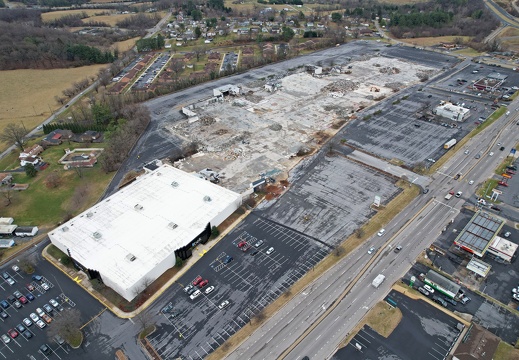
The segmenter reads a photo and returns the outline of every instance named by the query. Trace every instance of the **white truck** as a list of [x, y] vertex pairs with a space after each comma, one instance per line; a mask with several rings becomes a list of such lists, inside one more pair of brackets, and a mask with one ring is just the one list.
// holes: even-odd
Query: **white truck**
[[372, 282], [372, 286], [376, 288], [378, 288], [380, 285], [385, 280], [385, 276], [381, 274], [379, 274]]
[[452, 139], [450, 140], [444, 144], [444, 149], [448, 149], [455, 145], [457, 143], [456, 139]]

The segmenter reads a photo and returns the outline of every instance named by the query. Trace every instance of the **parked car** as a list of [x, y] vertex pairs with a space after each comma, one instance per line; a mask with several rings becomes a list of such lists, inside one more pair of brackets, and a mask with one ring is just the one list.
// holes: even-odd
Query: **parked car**
[[27, 290], [31, 291], [31, 292], [35, 290], [35, 287], [31, 284], [27, 284], [26, 286]]
[[224, 301], [217, 307], [221, 310], [228, 306], [230, 304], [229, 300], [226, 300]]
[[9, 336], [13, 339], [14, 339], [19, 335], [17, 331], [13, 329], [9, 329], [8, 332]]
[[433, 301], [434, 301], [439, 304], [443, 306], [443, 307], [447, 307], [447, 302], [442, 298], [435, 296], [433, 297]]
[[205, 291], [205, 294], [208, 294], [214, 291], [215, 287], [213, 286], [208, 287]]
[[56, 335], [55, 334], [54, 339], [58, 345], [59, 343], [60, 347], [62, 345], [66, 342], [65, 341], [60, 335]]
[[510, 237], [511, 233], [511, 232], [508, 231], [504, 233], [504, 237], [506, 238]]
[[429, 296], [430, 293], [425, 289], [423, 287], [419, 287], [418, 289], [420, 293], [424, 294], [425, 296]]
[[31, 313], [30, 316], [31, 320], [36, 323], [38, 320], [39, 322], [39, 318], [35, 313]]
[[25, 325], [25, 326], [29, 327], [32, 326], [32, 321], [30, 319], [26, 318], [25, 319], [24, 317], [23, 322]]
[[3, 334], [1, 335], [2, 341], [6, 344], [8, 344], [11, 340], [7, 335]]
[[6, 282], [11, 286], [12, 286], [16, 283], [15, 282], [12, 278], [8, 278], [7, 280], [6, 278]]
[[16, 300], [13, 304], [14, 307], [18, 309], [22, 307], [22, 303], [21, 305], [20, 301]]
[[3, 272], [2, 275], [3, 279], [5, 279], [5, 280], [9, 278], [10, 276], [7, 272]]
[[4, 309], [6, 309], [10, 307], [10, 304], [5, 300], [1, 300], [0, 302], [0, 306]]
[[20, 333], [22, 333], [27, 330], [22, 324], [18, 324], [16, 327], [16, 330]]
[[197, 292], [197, 288], [195, 287], [191, 287], [187, 292], [188, 296], [189, 295], [193, 294], [196, 290]]
[[28, 330], [27, 330], [22, 333], [25, 338], [28, 339], [32, 338], [33, 336], [33, 334]]
[[0, 310], [0, 316], [1, 318], [5, 319], [10, 316], [6, 313], [6, 312], [1, 309]]
[[37, 307], [36, 312], [40, 317], [44, 314], [46, 313], [40, 308], [38, 308]]
[[257, 248], [259, 248], [262, 244], [263, 246], [264, 241], [263, 240], [259, 240], [253, 245]]
[[502, 211], [500, 210], [502, 209], [497, 206], [493, 205], [492, 204], [491, 209], [498, 211]]
[[197, 298], [201, 293], [200, 290], [196, 290], [191, 296], [190, 294], [190, 299], [193, 300]]
[[[184, 289], [184, 292], [188, 293], [190, 290], [194, 288], [192, 284], [187, 285]], [[55, 300], [52, 299], [51, 301], [53, 300], [55, 303]], [[57, 305], [57, 302], [56, 303]]]
[[44, 282], [41, 283], [42, 288], [46, 291], [48, 291], [50, 288], [48, 284]]
[[239, 242], [237, 246], [239, 247], [237, 248], [241, 248], [247, 244], [246, 241], [243, 241]]
[[52, 322], [52, 318], [48, 315], [46, 314], [42, 314], [42, 316], [41, 316], [44, 321], [49, 324]]
[[26, 296], [26, 298], [30, 301], [34, 301], [35, 299], [34, 295], [31, 294], [33, 293], [28, 293]]
[[200, 276], [197, 276], [194, 280], [192, 284], [195, 286], [196, 286], [204, 279]]
[[21, 296], [23, 297], [20, 297], [19, 301], [23, 304], [29, 303], [28, 302], [28, 301], [26, 297], [25, 296]]
[[229, 255], [227, 255], [223, 262], [225, 264], [227, 264], [231, 262], [232, 260], [233, 262], [233, 257]]
[[453, 305], [454, 306], [458, 305], [457, 304], [457, 301], [456, 301], [453, 299], [446, 297], [445, 296], [444, 300], [449, 303]]
[[466, 304], [471, 301], [471, 298], [466, 296], [463, 296], [460, 300], [462, 304]]
[[198, 285], [199, 288], [203, 288], [204, 287], [208, 284], [208, 280], [206, 279], [204, 280], [202, 280]]
[[430, 286], [427, 284], [425, 286], [424, 284], [424, 289], [426, 289], [429, 293], [433, 294], [431, 293], [434, 293], [434, 289]]
[[40, 320], [39, 320], [37, 321], [36, 322], [37, 326], [41, 328], [42, 329], [46, 327], [46, 325], [44, 321]]
[[23, 295], [21, 292], [17, 291], [16, 291], [12, 294], [18, 299], [20, 299]]
[[256, 250], [252, 252], [251, 251], [250, 256], [256, 256], [254, 255], [258, 254], [258, 250]]
[[13, 265], [12, 267], [13, 271], [17, 272], [21, 269], [16, 265]]
[[32, 275], [32, 280], [36, 281], [40, 281], [43, 280], [43, 277], [39, 275]]
[[59, 307], [59, 303], [55, 300], [54, 299], [50, 299], [49, 302], [54, 308], [58, 308]]
[[53, 312], [53, 308], [48, 304], [44, 304], [43, 307], [44, 310], [49, 314], [51, 314]]
[[40, 350], [42, 354], [48, 355], [52, 354], [52, 349], [46, 344], [44, 344], [40, 346]]
[[505, 182], [503, 181], [499, 181], [498, 184], [499, 185], [506, 187], [510, 186]]
[[268, 255], [272, 254], [275, 250], [274, 247], [270, 247], [266, 252], [267, 256]]

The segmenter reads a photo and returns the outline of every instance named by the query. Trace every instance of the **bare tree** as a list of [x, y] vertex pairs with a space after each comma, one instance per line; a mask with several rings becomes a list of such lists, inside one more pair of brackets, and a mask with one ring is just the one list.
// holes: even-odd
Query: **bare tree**
[[3, 197], [6, 199], [6, 205], [4, 206], [9, 206], [12, 202], [13, 195], [14, 195], [13, 191], [11, 189], [7, 189], [7, 190], [2, 192]]
[[153, 317], [149, 311], [150, 310], [144, 310], [139, 313], [133, 318], [140, 328], [141, 332], [142, 331], [155, 324], [154, 323]]
[[80, 328], [81, 326], [81, 322], [80, 318], [81, 314], [79, 310], [75, 309], [66, 309], [62, 312], [61, 312], [59, 317], [55, 317], [53, 322], [53, 326], [49, 327], [47, 334], [49, 338], [53, 338], [54, 336], [59, 335], [69, 342], [73, 339], [77, 338], [81, 332]]
[[30, 256], [28, 253], [24, 253], [19, 259], [19, 266], [22, 270], [28, 274], [30, 274], [34, 273], [36, 264], [36, 259], [34, 256]]
[[25, 126], [13, 123], [9, 123], [5, 128], [1, 134], [0, 132], [0, 141], [10, 144], [14, 143], [21, 151], [24, 151], [24, 146], [26, 142], [25, 136], [29, 133], [28, 132], [25, 127]]
[[45, 185], [49, 188], [54, 189], [52, 188], [57, 188], [61, 183], [61, 177], [55, 172], [50, 173], [45, 179]]

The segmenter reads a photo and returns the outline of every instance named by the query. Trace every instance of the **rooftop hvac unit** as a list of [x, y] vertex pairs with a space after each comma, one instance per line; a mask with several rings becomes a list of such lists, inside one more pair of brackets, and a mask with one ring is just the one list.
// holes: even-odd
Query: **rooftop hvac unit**
[[178, 182], [174, 181], [173, 182], [172, 180], [171, 185], [173, 188], [177, 188], [179, 186]]
[[65, 226], [60, 229], [64, 232], [66, 232], [70, 229], [66, 226]]
[[138, 210], [143, 210], [143, 206], [139, 204], [136, 204], [134, 207], [135, 210], [140, 211]]
[[206, 195], [207, 196], [204, 196], [203, 200], [206, 202], [211, 202], [212, 201], [211, 197]]
[[168, 224], [168, 228], [173, 230], [174, 229], [175, 229], [179, 226], [175, 223], [173, 222], [171, 222]]
[[91, 212], [89, 212], [85, 215], [89, 218], [91, 218], [93, 215], [93, 213]]
[[95, 239], [100, 239], [102, 236], [103, 235], [99, 232], [95, 232], [94, 231], [93, 236]]
[[127, 255], [126, 258], [128, 261], [133, 262], [135, 259], [136, 261], [136, 256], [130, 253], [130, 254]]

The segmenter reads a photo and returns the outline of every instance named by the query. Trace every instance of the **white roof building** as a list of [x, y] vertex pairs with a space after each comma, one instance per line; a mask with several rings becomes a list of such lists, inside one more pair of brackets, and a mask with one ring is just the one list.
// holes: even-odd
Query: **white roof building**
[[495, 236], [489, 246], [488, 251], [496, 256], [500, 257], [503, 261], [511, 262], [511, 261], [519, 246], [516, 244], [504, 238], [497, 236]]
[[147, 286], [175, 264], [177, 255], [184, 259], [191, 256], [191, 248], [198, 243], [207, 241], [212, 226], [218, 226], [241, 205], [241, 195], [177, 169], [165, 163], [154, 170], [139, 177], [136, 181], [57, 228], [48, 235], [52, 243], [75, 260], [92, 277], [99, 276], [105, 284], [130, 301]]
[[443, 103], [443, 102], [433, 110], [433, 113], [451, 120], [458, 121], [463, 121], [470, 116], [470, 110], [465, 108], [461, 106], [457, 106], [451, 103], [447, 102]]

